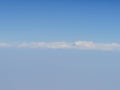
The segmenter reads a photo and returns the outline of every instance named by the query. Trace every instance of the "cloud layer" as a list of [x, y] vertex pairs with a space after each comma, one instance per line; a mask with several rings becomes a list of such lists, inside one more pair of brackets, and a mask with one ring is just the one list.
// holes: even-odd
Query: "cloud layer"
[[90, 41], [77, 41], [75, 42], [33, 42], [29, 43], [25, 42], [19, 43], [0, 43], [0, 48], [7, 48], [11, 47], [20, 48], [43, 48], [58, 49], [72, 49], [87, 50], [120, 50], [120, 44], [118, 43], [97, 43]]

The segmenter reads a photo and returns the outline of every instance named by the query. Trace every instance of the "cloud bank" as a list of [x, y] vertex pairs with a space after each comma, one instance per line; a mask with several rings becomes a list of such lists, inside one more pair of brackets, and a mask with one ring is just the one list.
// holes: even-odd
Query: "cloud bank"
[[0, 48], [8, 48], [12, 47], [19, 48], [42, 48], [57, 49], [72, 49], [87, 50], [110, 50], [108, 51], [113, 50], [120, 50], [120, 44], [118, 43], [96, 43], [92, 41], [78, 41], [74, 42], [33, 42], [27, 43], [29, 42], [15, 43], [0, 43]]

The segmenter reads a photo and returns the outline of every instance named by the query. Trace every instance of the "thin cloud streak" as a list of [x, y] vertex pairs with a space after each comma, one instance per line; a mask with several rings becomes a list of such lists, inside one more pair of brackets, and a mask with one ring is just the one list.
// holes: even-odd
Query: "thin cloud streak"
[[12, 47], [19, 48], [43, 48], [58, 49], [72, 49], [87, 50], [105, 50], [109, 51], [114, 50], [120, 50], [120, 44], [118, 43], [96, 43], [92, 41], [78, 41], [74, 42], [35, 42], [27, 43], [29, 42], [15, 43], [0, 43], [0, 48], [8, 48]]

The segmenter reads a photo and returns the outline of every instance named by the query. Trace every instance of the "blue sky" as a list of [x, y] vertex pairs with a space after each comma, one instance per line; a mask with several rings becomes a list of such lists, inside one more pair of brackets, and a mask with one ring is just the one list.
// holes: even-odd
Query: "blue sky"
[[65, 0], [59, 1], [60, 0], [55, 0], [49, 1], [51, 0], [42, 1], [34, 0], [36, 1], [28, 0], [21, 0], [17, 1], [11, 0], [9, 1], [0, 1], [0, 9], [1, 13], [0, 16], [0, 37], [0, 41], [24, 41], [65, 41], [86, 40], [90, 40], [100, 42], [120, 42], [119, 39], [119, 29], [120, 14], [119, 9], [120, 9], [119, 5], [120, 1], [107, 1], [109, 0], [102, 1], [98, 1], [93, 0], [87, 1], [80, 0], [82, 1], [71, 1]]
[[115, 90], [119, 90], [120, 77], [120, 55], [119, 57], [120, 49], [120, 29], [120, 1], [116, 0], [55, 0], [0, 0], [0, 89], [3, 90]]

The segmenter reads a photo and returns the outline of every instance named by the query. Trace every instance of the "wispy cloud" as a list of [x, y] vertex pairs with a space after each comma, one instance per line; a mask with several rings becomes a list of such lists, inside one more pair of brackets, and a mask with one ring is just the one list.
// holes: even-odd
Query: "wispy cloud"
[[0, 48], [3, 48], [10, 47], [12, 46], [8, 43], [0, 43]]
[[57, 48], [55, 49], [60, 48], [71, 48], [71, 45], [69, 43], [63, 42], [48, 42], [50, 43], [44, 42], [34, 42], [30, 43], [20, 43], [16, 45], [16, 47], [20, 47], [21, 48], [23, 47], [26, 48], [24, 47], [28, 48], [26, 47], [31, 48]]
[[118, 43], [96, 43], [92, 41], [78, 41], [74, 42], [35, 42], [27, 43], [29, 42], [15, 43], [0, 43], [0, 48], [14, 47], [17, 48], [43, 48], [58, 49], [72, 49], [87, 50], [120, 50], [120, 44]]
[[97, 43], [90, 41], [79, 41], [75, 42], [75, 47], [81, 49], [94, 50], [120, 50], [120, 44], [118, 43]]

